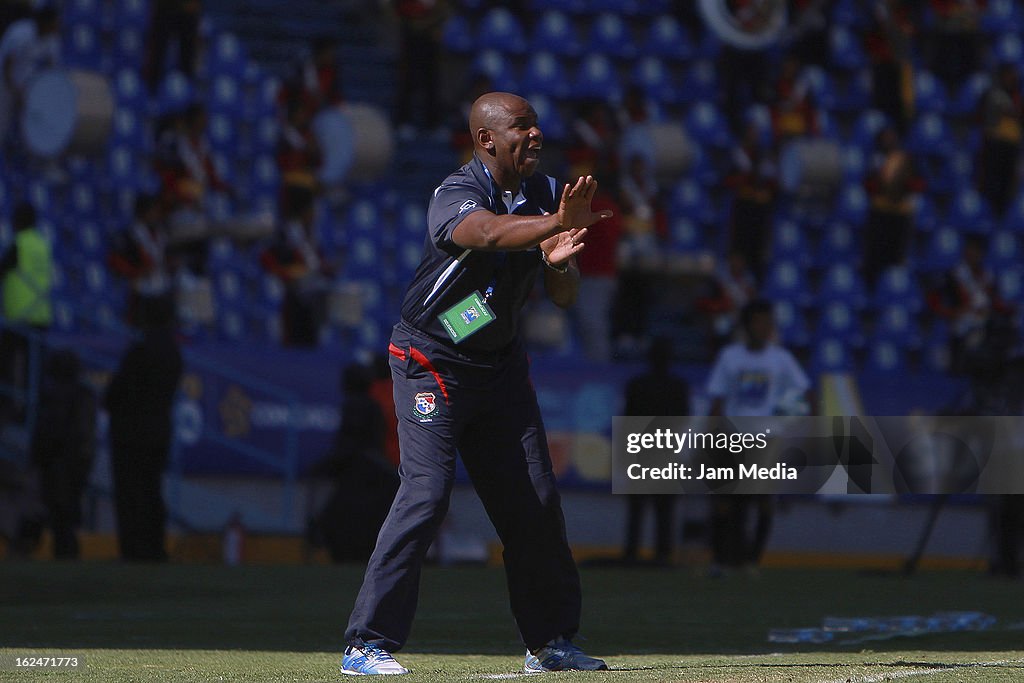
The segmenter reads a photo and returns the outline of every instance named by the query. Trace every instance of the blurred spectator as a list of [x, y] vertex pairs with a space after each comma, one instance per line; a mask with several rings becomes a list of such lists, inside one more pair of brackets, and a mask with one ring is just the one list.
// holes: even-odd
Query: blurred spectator
[[790, 44], [789, 50], [803, 63], [825, 66], [829, 55], [829, 37], [831, 0], [788, 0], [789, 26], [785, 38]]
[[127, 349], [109, 383], [104, 402], [110, 418], [110, 451], [120, 555], [124, 561], [166, 561], [165, 541], [166, 510], [162, 495], [162, 475], [168, 464], [173, 434], [172, 409], [177, 388], [182, 372], [182, 359], [173, 328], [174, 309], [170, 301], [162, 300], [147, 309], [145, 317], [141, 322], [145, 335]]
[[60, 22], [58, 9], [47, 5], [35, 11], [32, 16], [15, 21], [8, 26], [0, 39], [0, 149], [8, 150], [11, 132], [20, 117], [19, 113], [23, 105], [27, 87], [36, 74], [60, 63]]
[[[603, 221], [597, 230], [584, 239], [586, 246], [576, 257], [580, 273], [579, 295], [575, 304], [574, 315], [579, 339], [587, 359], [599, 362], [611, 361], [611, 316], [616, 287], [618, 245], [622, 232], [621, 209], [616, 202], [613, 195], [601, 186], [591, 203], [593, 211], [611, 210], [614, 216]], [[610, 172], [602, 171], [598, 175], [606, 180], [610, 178]]]
[[[742, 114], [753, 104], [769, 102], [770, 75], [771, 61], [766, 51], [737, 48], [727, 43], [721, 47], [718, 59], [718, 72], [721, 76], [723, 100], [727, 104], [726, 111], [733, 132], [738, 135], [743, 125]], [[739, 22], [760, 21], [759, 16], [766, 12], [770, 14], [773, 10], [769, 3], [742, 1], [735, 5], [742, 5], [731, 11]], [[707, 27], [702, 27], [701, 31], [707, 31]]]
[[929, 0], [929, 6], [934, 18], [930, 35], [931, 54], [929, 61], [935, 73], [950, 89], [956, 87], [978, 69], [981, 38], [979, 28], [981, 15], [988, 0]]
[[872, 65], [872, 105], [887, 116], [901, 135], [905, 133], [912, 115], [913, 101], [913, 68], [910, 60], [911, 38], [914, 32], [914, 25], [910, 5], [902, 0], [876, 0], [873, 4], [872, 23], [865, 35], [866, 50]]
[[461, 163], [467, 163], [472, 159], [474, 151], [474, 141], [468, 125], [470, 111], [473, 102], [482, 95], [495, 90], [492, 80], [484, 73], [474, 73], [460, 100], [457, 116], [453, 116], [449, 121], [451, 144], [456, 151]]
[[[764, 300], [754, 300], [743, 308], [740, 319], [745, 339], [728, 346], [719, 354], [710, 373], [707, 392], [712, 401], [710, 416], [762, 416], [807, 412], [806, 406], [811, 406], [811, 383], [791, 353], [774, 342], [775, 326], [772, 304]], [[714, 495], [711, 499], [711, 524], [713, 561], [712, 574], [717, 575], [726, 569], [758, 566], [771, 529], [774, 503], [772, 496]], [[751, 507], [758, 512], [752, 540], [748, 534], [748, 517]]]
[[107, 260], [111, 270], [131, 282], [131, 293], [128, 305], [127, 318], [129, 323], [135, 325], [147, 317], [146, 310], [156, 301], [174, 300], [173, 265], [167, 254], [166, 229], [162, 206], [157, 196], [140, 193], [135, 200], [133, 225], [130, 229], [116, 236]]
[[724, 183], [734, 191], [731, 221], [730, 251], [741, 253], [757, 282], [763, 278], [772, 228], [772, 219], [775, 209], [778, 185], [776, 164], [772, 150], [763, 147], [759, 129], [752, 123], [746, 127], [740, 144], [733, 149], [731, 170]]
[[151, 91], [156, 91], [166, 74], [167, 53], [172, 42], [176, 42], [178, 70], [191, 80], [195, 79], [199, 38], [199, 27], [202, 9], [201, 0], [153, 0], [153, 5], [149, 36], [147, 42], [145, 76]]
[[31, 458], [39, 473], [42, 497], [48, 511], [48, 524], [52, 532], [54, 558], [73, 559], [80, 555], [76, 530], [81, 521], [81, 500], [92, 466], [96, 451], [95, 435], [97, 416], [97, 403], [95, 393], [80, 380], [80, 360], [71, 350], [60, 350], [51, 354], [47, 361], [39, 396], [39, 410], [31, 443]]
[[275, 242], [261, 254], [261, 263], [266, 270], [284, 283], [285, 293], [282, 305], [282, 341], [286, 346], [303, 347], [316, 347], [319, 343], [319, 333], [326, 314], [326, 300], [331, 270], [320, 253], [316, 238], [314, 225], [315, 207], [312, 192], [292, 188], [287, 204], [291, 208]]
[[773, 131], [776, 139], [780, 144], [791, 138], [816, 134], [818, 130], [817, 114], [808, 83], [803, 72], [803, 65], [795, 55], [789, 54], [782, 61], [777, 78], [774, 83], [771, 111]]
[[873, 288], [882, 272], [888, 267], [905, 262], [913, 230], [913, 219], [914, 195], [924, 189], [924, 182], [915, 174], [912, 158], [902, 148], [895, 128], [888, 127], [880, 131], [876, 139], [876, 150], [872, 172], [866, 182], [870, 205], [865, 232], [864, 245], [863, 277], [868, 286]]
[[1013, 199], [1016, 187], [1017, 163], [1021, 146], [1022, 128], [1024, 121], [1024, 105], [1017, 66], [1011, 63], [999, 64], [993, 84], [984, 98], [982, 104], [983, 142], [980, 167], [981, 178], [980, 189], [999, 217], [1003, 215]]
[[163, 199], [169, 206], [168, 226], [169, 230], [168, 241], [182, 252], [183, 264], [194, 274], [205, 273], [207, 242], [212, 222], [208, 212], [208, 200], [211, 192], [232, 194], [232, 189], [220, 175], [215, 165], [206, 135], [208, 118], [206, 108], [197, 102], [189, 106], [164, 129], [161, 135], [157, 157], [157, 168], [163, 183]]
[[[31, 361], [29, 332], [46, 333], [52, 322], [51, 290], [53, 286], [54, 264], [50, 242], [38, 227], [35, 208], [26, 202], [16, 206], [12, 216], [12, 226], [15, 232], [14, 241], [0, 257], [0, 280], [3, 284], [3, 319], [5, 323], [0, 338], [0, 381], [14, 389], [23, 391], [27, 388]], [[5, 412], [12, 412], [14, 418], [19, 419], [23, 404], [5, 398], [2, 404]]]
[[731, 340], [736, 330], [740, 310], [757, 295], [757, 285], [753, 272], [748, 268], [746, 256], [740, 251], [730, 251], [724, 263], [720, 265], [716, 271], [713, 283], [714, 290], [711, 295], [697, 301], [697, 308], [709, 316], [715, 352]]
[[33, 16], [33, 3], [28, 0], [4, 0], [0, 2], [0, 35], [2, 35], [11, 24], [22, 19]]
[[660, 237], [664, 232], [664, 213], [661, 209], [658, 188], [645, 156], [636, 153], [625, 162], [625, 169], [620, 181], [619, 193], [622, 209], [622, 227], [617, 256], [621, 271], [613, 311], [613, 334], [620, 353], [628, 356], [640, 348], [646, 335], [651, 282], [661, 258]]
[[[690, 390], [687, 382], [672, 372], [672, 341], [666, 337], [660, 337], [652, 341], [648, 354], [648, 367], [647, 371], [631, 379], [626, 387], [624, 416], [685, 416], [690, 414]], [[623, 558], [628, 562], [635, 562], [638, 558], [645, 508], [650, 507], [654, 510], [655, 522], [655, 563], [666, 565], [672, 560], [673, 518], [676, 496], [659, 494], [635, 494], [626, 496], [628, 503], [627, 535]]]
[[570, 138], [566, 154], [566, 161], [569, 167], [567, 177], [586, 176], [590, 169], [603, 168], [614, 170], [617, 166], [618, 140], [619, 136], [613, 109], [606, 102], [578, 102], [571, 127]]
[[317, 173], [322, 161], [322, 155], [319, 144], [312, 128], [312, 117], [313, 111], [311, 102], [305, 99], [297, 99], [288, 101], [285, 122], [281, 129], [277, 150], [277, 159], [282, 185], [280, 208], [283, 213], [289, 213], [294, 208], [287, 205], [290, 197], [299, 196], [301, 192], [315, 193], [319, 188]]
[[377, 536], [398, 489], [399, 477], [393, 464], [385, 459], [383, 454], [387, 425], [380, 407], [370, 394], [373, 375], [372, 369], [353, 363], [345, 368], [342, 375], [343, 394], [340, 425], [330, 452], [313, 467], [312, 473], [330, 476], [335, 483], [335, 488], [327, 502], [312, 522], [314, 536], [325, 543], [333, 562], [365, 562], [373, 551]]
[[396, 123], [399, 127], [399, 135], [406, 139], [411, 139], [417, 129], [436, 129], [440, 123], [437, 98], [439, 81], [438, 76], [440, 61], [442, 28], [448, 13], [447, 1], [443, 0], [394, 0], [394, 6], [398, 17], [400, 33], [399, 73], [397, 89]]
[[961, 261], [947, 274], [940, 288], [929, 295], [929, 303], [932, 310], [950, 323], [950, 352], [951, 366], [955, 372], [967, 371], [968, 357], [984, 348], [987, 332], [994, 313], [1005, 314], [1010, 312], [1010, 306], [999, 297], [994, 275], [984, 264], [988, 241], [982, 235], [972, 234], [965, 239]]
[[308, 55], [296, 65], [294, 73], [282, 86], [280, 99], [286, 110], [291, 110], [293, 104], [302, 104], [306, 114], [310, 118], [323, 107], [339, 105], [344, 99], [341, 85], [340, 70], [337, 57], [337, 41], [331, 36], [320, 36], [312, 41]]
[[370, 395], [377, 403], [384, 417], [386, 427], [385, 432], [383, 451], [386, 460], [397, 469], [400, 461], [400, 454], [398, 438], [398, 420], [395, 408], [393, 389], [393, 381], [390, 368], [389, 356], [384, 354], [376, 354], [371, 365], [373, 377], [370, 389]]

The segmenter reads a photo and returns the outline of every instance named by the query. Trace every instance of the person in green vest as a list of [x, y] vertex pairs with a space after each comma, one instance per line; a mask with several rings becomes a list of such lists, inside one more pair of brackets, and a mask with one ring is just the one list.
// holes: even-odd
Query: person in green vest
[[12, 225], [15, 231], [14, 241], [0, 258], [0, 279], [2, 283], [3, 333], [0, 343], [0, 369], [4, 373], [1, 381], [10, 389], [26, 387], [28, 373], [29, 341], [24, 328], [45, 332], [52, 323], [51, 293], [54, 269], [51, 248], [48, 240], [38, 228], [36, 211], [31, 204], [24, 202], [15, 207], [12, 217]]

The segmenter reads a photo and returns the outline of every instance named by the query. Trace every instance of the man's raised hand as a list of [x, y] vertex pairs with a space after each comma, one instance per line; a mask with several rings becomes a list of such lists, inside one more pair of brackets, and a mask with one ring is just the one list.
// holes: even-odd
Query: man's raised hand
[[611, 217], [613, 213], [609, 210], [603, 210], [599, 212], [593, 212], [591, 208], [591, 202], [597, 190], [597, 181], [591, 176], [583, 177], [581, 176], [573, 187], [568, 184], [564, 186], [558, 212], [559, 223], [564, 231], [576, 228], [586, 228], [603, 219]]

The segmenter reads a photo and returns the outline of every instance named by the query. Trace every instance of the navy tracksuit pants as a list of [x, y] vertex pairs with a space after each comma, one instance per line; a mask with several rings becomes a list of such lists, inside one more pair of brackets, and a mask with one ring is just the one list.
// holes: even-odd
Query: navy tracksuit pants
[[395, 328], [390, 347], [401, 456], [399, 490], [380, 532], [345, 635], [348, 644], [374, 643], [392, 652], [400, 649], [408, 638], [417, 602], [421, 570], [425, 555], [446, 514], [455, 473], [456, 457], [460, 456], [501, 542], [512, 612], [526, 646], [534, 651], [558, 636], [573, 637], [580, 626], [581, 594], [579, 576], [567, 542], [564, 522], [540, 412], [528, 372], [528, 359], [520, 343], [505, 353], [470, 358], [401, 323]]

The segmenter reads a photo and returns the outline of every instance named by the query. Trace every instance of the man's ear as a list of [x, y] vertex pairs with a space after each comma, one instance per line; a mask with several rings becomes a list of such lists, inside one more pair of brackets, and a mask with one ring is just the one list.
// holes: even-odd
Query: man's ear
[[491, 131], [484, 128], [477, 129], [477, 141], [480, 147], [489, 151], [493, 151], [494, 147]]

